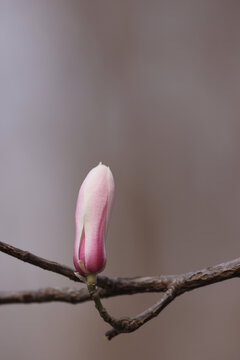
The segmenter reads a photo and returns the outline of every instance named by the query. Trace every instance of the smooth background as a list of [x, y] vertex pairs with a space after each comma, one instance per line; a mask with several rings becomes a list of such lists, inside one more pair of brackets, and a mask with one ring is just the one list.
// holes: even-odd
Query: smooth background
[[[0, 239], [49, 259], [72, 265], [75, 202], [80, 185], [89, 170], [101, 161], [111, 166], [116, 181], [116, 200], [107, 243], [108, 262], [104, 274], [111, 276], [153, 275], [186, 272], [238, 257], [240, 252], [240, 179], [239, 162], [240, 140], [240, 21], [240, 3], [236, 1], [146, 1], [1, 0], [0, 5], [0, 214]], [[111, 342], [105, 341], [104, 332], [109, 328], [99, 317], [92, 304], [74, 305], [56, 303], [37, 305], [7, 305], [0, 308], [0, 334], [1, 360], [82, 359], [176, 359], [181, 360], [224, 359], [239, 360], [240, 302], [239, 280], [232, 280], [186, 294], [174, 302], [158, 317], [133, 334], [120, 336]], [[38, 289], [47, 286], [79, 286], [66, 279], [24, 263], [0, 253], [0, 290]], [[103, 302], [115, 316], [134, 315], [152, 304], [160, 294], [123, 297], [107, 300]]]

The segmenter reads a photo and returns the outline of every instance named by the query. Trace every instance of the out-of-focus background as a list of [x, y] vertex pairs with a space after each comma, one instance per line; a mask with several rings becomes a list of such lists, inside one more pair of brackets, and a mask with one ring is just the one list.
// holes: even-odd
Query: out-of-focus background
[[[47, 258], [72, 266], [75, 203], [80, 185], [89, 170], [101, 161], [111, 167], [116, 183], [116, 200], [107, 243], [108, 264], [103, 274], [111, 276], [128, 276], [182, 273], [236, 258], [240, 253], [240, 177], [239, 162], [240, 140], [240, 3], [236, 1], [152, 1], [2, 0], [0, 4], [0, 197], [0, 240]], [[8, 305], [0, 307], [0, 335], [1, 359], [59, 359], [167, 359], [189, 360], [216, 359], [239, 360], [240, 302], [239, 280], [232, 280], [194, 291], [179, 298], [158, 317], [133, 334], [119, 336], [111, 342], [105, 341], [104, 332], [109, 328], [99, 317], [92, 303], [73, 305], [58, 303], [27, 305]], [[0, 290], [38, 289], [47, 286], [78, 286], [69, 280], [0, 254]], [[142, 311], [158, 299], [159, 294], [143, 295], [106, 299], [104, 303], [114, 316], [130, 316]]]

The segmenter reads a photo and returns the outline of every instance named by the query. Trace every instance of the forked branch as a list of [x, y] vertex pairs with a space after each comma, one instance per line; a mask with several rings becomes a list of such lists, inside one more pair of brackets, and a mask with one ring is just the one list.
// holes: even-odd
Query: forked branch
[[[95, 298], [105, 298], [120, 295], [129, 295], [148, 292], [164, 292], [160, 301], [136, 317], [116, 319], [109, 315], [104, 307], [96, 307], [104, 320], [114, 327], [105, 334], [109, 340], [121, 333], [126, 333], [135, 331], [147, 322], [155, 317], [171, 302], [178, 296], [185, 292], [240, 276], [240, 258], [237, 259], [204, 269], [198, 271], [190, 272], [185, 274], [149, 277], [121, 278], [112, 278], [101, 275], [97, 276], [97, 288], [90, 289], [90, 295], [86, 287], [79, 290], [66, 288], [65, 289], [49, 288], [31, 291], [23, 291], [11, 293], [7, 292], [0, 292], [0, 304], [26, 303], [58, 301], [68, 302], [73, 304], [88, 301]], [[66, 266], [37, 256], [27, 251], [22, 250], [0, 241], [0, 251], [43, 269], [57, 273], [77, 282], [81, 281], [75, 274], [74, 270]]]

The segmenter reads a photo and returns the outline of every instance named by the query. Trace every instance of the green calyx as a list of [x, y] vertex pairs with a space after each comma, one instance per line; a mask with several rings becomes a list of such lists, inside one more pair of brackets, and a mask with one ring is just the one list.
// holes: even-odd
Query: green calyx
[[96, 285], [97, 281], [97, 279], [96, 274], [88, 274], [87, 277], [87, 285], [90, 286], [88, 285], [92, 286]]

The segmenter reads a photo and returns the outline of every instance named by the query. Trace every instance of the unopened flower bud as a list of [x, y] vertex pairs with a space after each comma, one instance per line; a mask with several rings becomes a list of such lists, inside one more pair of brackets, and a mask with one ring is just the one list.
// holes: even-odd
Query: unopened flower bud
[[76, 269], [81, 275], [94, 274], [101, 272], [104, 268], [106, 263], [105, 240], [113, 203], [114, 195], [114, 180], [110, 169], [101, 163], [90, 171], [82, 184], [80, 189], [77, 202], [75, 219], [76, 225], [76, 230], [73, 259], [74, 265]]

